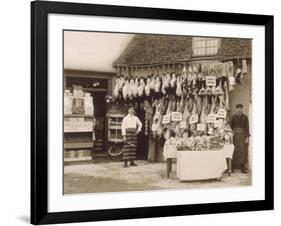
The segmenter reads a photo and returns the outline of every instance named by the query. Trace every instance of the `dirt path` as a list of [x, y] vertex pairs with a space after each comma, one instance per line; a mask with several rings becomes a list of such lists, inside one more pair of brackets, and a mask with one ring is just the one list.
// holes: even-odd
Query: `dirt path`
[[233, 173], [231, 176], [223, 175], [221, 181], [214, 180], [198, 181], [186, 182], [182, 183], [176, 177], [175, 169], [177, 165], [173, 164], [173, 170], [171, 176], [169, 179], [165, 177], [166, 173], [166, 163], [149, 163], [145, 161], [138, 161], [138, 167], [133, 167], [123, 168], [121, 162], [117, 162], [99, 163], [83, 165], [68, 165], [64, 167], [64, 190], [65, 194], [84, 193], [107, 192], [132, 191], [168, 189], [185, 188], [200, 188], [234, 186], [241, 186], [250, 185], [251, 176], [239, 173]]

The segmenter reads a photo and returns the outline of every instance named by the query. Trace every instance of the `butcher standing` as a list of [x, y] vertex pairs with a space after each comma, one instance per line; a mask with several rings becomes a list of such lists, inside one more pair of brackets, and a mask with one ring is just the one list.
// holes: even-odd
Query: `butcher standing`
[[134, 160], [136, 159], [137, 138], [137, 134], [141, 131], [142, 127], [142, 124], [138, 117], [134, 115], [134, 109], [135, 108], [131, 107], [128, 110], [128, 115], [123, 118], [122, 123], [122, 127], [121, 125], [123, 139], [124, 143], [123, 149], [123, 153], [124, 167], [128, 167], [128, 163], [130, 160], [130, 166], [137, 166], [137, 165]]
[[232, 161], [234, 169], [240, 169], [244, 173], [248, 173], [247, 165], [248, 157], [248, 151], [249, 135], [250, 137], [249, 130], [249, 122], [248, 118], [243, 112], [243, 105], [241, 104], [237, 104], [236, 107], [236, 114], [232, 117], [231, 122], [231, 126], [233, 130], [234, 133], [233, 138], [234, 150], [233, 157]]

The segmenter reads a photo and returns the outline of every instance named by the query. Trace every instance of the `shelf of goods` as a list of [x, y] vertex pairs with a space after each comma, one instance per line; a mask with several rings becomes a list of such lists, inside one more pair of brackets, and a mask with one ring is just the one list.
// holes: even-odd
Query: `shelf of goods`
[[121, 127], [122, 121], [125, 115], [123, 114], [107, 114], [108, 122], [108, 141], [111, 142], [118, 143], [123, 142], [123, 139], [121, 131]]
[[64, 101], [64, 157], [65, 161], [72, 160], [92, 159], [92, 151], [94, 144], [94, 137], [95, 139], [94, 128], [93, 101], [89, 94], [83, 92], [79, 90], [74, 90], [72, 95], [69, 90], [65, 92]]

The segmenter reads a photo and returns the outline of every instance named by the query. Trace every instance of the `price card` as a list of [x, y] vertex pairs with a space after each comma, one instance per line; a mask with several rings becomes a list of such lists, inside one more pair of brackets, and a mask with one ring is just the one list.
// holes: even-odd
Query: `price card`
[[217, 116], [216, 114], [210, 113], [212, 114], [208, 114], [207, 119], [207, 123], [215, 123]]
[[215, 87], [216, 85], [216, 77], [214, 76], [206, 76], [206, 86]]
[[182, 119], [182, 113], [178, 112], [172, 112], [172, 116], [171, 114], [172, 118], [172, 121], [181, 121]]
[[186, 121], [181, 121], [180, 124], [180, 128], [182, 129], [186, 129], [187, 128], [187, 124]]
[[217, 118], [226, 118], [227, 111], [224, 109], [219, 109], [217, 113]]
[[221, 119], [217, 120], [216, 121], [214, 124], [214, 127], [217, 128], [222, 128], [223, 124], [223, 120]]
[[230, 76], [229, 78], [228, 76], [229, 84], [230, 85], [235, 85], [236, 84], [234, 76]]
[[206, 124], [202, 123], [198, 123], [197, 126], [197, 131], [205, 131]]
[[213, 134], [213, 130], [214, 132], [213, 128], [210, 127], [208, 130], [208, 134]]
[[166, 115], [164, 115], [163, 118], [162, 123], [165, 124], [166, 124], [170, 122], [170, 118], [172, 118], [170, 116], [172, 115], [168, 114]]
[[198, 121], [198, 114], [193, 114], [195, 115], [191, 115], [190, 118], [190, 124], [197, 123]]

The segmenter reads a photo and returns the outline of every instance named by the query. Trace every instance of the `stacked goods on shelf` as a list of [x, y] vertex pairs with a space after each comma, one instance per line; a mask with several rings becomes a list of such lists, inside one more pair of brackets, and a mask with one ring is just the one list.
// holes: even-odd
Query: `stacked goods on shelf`
[[84, 106], [85, 114], [88, 115], [92, 115], [94, 111], [93, 100], [93, 99], [90, 95], [90, 93], [85, 93], [84, 102]]
[[84, 132], [88, 131], [92, 133], [94, 124], [92, 119], [91, 118], [77, 117], [68, 117], [64, 119], [64, 132]]
[[80, 114], [93, 115], [94, 109], [93, 101], [93, 97], [91, 97], [90, 93], [84, 93], [81, 86], [74, 86], [73, 94], [72, 92], [71, 94], [70, 90], [65, 90], [64, 97], [64, 113], [65, 115], [72, 114]]
[[64, 97], [64, 114], [72, 114], [72, 108], [73, 96], [70, 92], [69, 90], [65, 90]]
[[123, 137], [121, 131], [121, 127], [122, 121], [125, 115], [120, 113], [118, 114], [107, 114], [108, 120], [108, 141], [110, 142], [114, 142], [116, 143], [121, 142], [123, 141]]
[[73, 86], [73, 94], [68, 90], [65, 91], [64, 96], [64, 150], [64, 156], [67, 160], [67, 158], [79, 160], [83, 158], [92, 156], [93, 140], [95, 139], [94, 128], [93, 99], [89, 93], [84, 93], [81, 86]]

